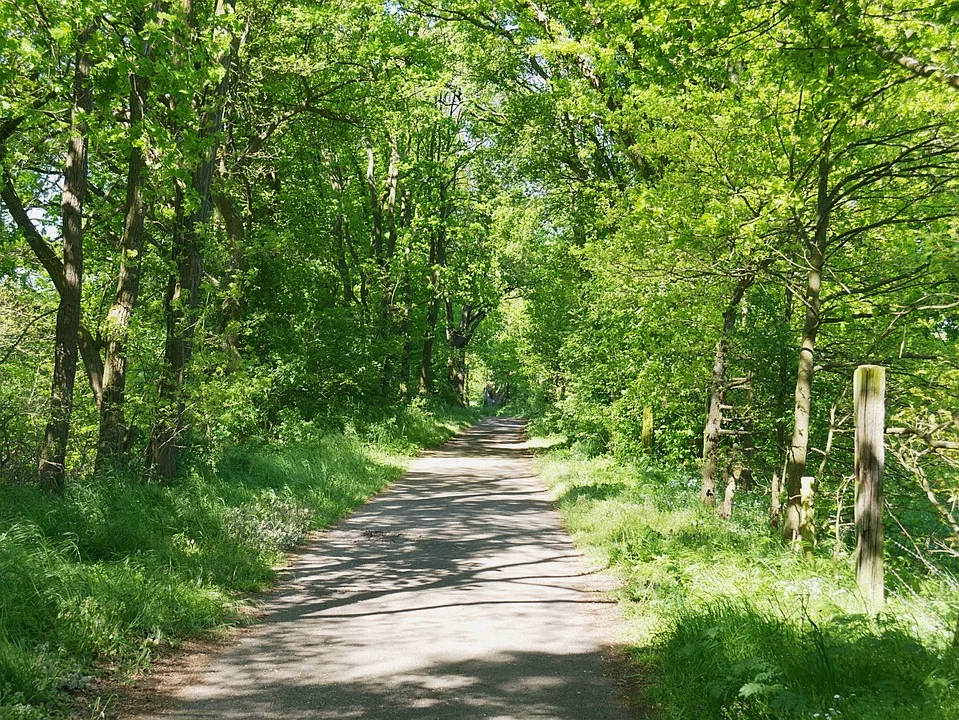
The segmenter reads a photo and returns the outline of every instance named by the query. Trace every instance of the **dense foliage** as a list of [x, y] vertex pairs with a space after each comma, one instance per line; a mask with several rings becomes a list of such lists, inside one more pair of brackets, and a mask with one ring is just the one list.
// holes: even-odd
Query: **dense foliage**
[[[959, 212], [959, 9], [954, 2], [808, 0], [761, 2], [414, 0], [399, 2], [40, 0], [0, 6], [0, 478], [13, 493], [35, 484], [65, 501], [107, 482], [174, 487], [236, 445], [277, 442], [306, 425], [337, 432], [422, 398], [511, 400], [514, 411], [536, 414], [584, 453], [660, 463], [698, 473], [700, 503], [736, 521], [741, 508], [768, 508], [770, 536], [848, 565], [854, 542], [852, 375], [859, 364], [883, 365], [887, 372], [886, 544], [891, 595], [909, 594], [931, 580], [952, 593], [959, 560], [959, 414]], [[59, 548], [69, 528], [47, 527], [42, 535]], [[937, 610], [945, 627], [959, 611], [948, 603]]]

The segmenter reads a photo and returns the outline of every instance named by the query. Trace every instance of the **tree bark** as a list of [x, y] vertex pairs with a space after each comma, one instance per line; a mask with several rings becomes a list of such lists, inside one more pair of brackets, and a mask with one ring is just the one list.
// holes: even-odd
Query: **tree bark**
[[368, 145], [366, 149], [367, 159], [367, 168], [365, 178], [370, 201], [372, 228], [372, 240], [374, 257], [381, 270], [384, 264], [382, 214], [382, 210], [375, 179], [375, 154], [372, 146]]
[[402, 399], [407, 400], [410, 394], [410, 371], [412, 352], [412, 338], [410, 334], [410, 327], [413, 303], [413, 292], [409, 268], [410, 260], [410, 249], [406, 248], [404, 258], [403, 281], [403, 307], [399, 330], [403, 341], [403, 346], [400, 363], [400, 391]]
[[383, 394], [387, 393], [392, 381], [393, 365], [391, 334], [393, 301], [392, 290], [391, 265], [397, 239], [396, 208], [399, 162], [399, 156], [395, 139], [390, 137], [391, 155], [387, 172], [386, 187], [383, 197], [379, 194], [375, 174], [375, 151], [369, 143], [366, 149], [367, 158], [366, 183], [369, 197], [372, 226], [372, 245], [380, 289], [380, 298], [376, 329], [376, 336], [382, 361], [381, 387]]
[[337, 210], [334, 219], [334, 237], [336, 253], [336, 262], [341, 284], [343, 288], [344, 306], [352, 305], [356, 300], [353, 288], [353, 282], [347, 260], [347, 226], [348, 220], [345, 213], [343, 199], [344, 187], [342, 177], [338, 167], [333, 162], [332, 158], [328, 155], [327, 160], [330, 166], [329, 175], [330, 182], [336, 196]]
[[427, 315], [427, 322], [420, 365], [419, 384], [419, 395], [424, 396], [433, 393], [432, 360], [433, 349], [435, 342], [435, 336], [438, 319], [440, 299], [438, 295], [438, 270], [432, 270], [431, 275], [431, 290], [435, 293], [430, 302]]
[[[787, 498], [783, 526], [783, 539], [797, 547], [801, 542], [807, 555], [812, 555], [814, 536], [811, 513], [804, 512], [803, 493], [803, 478], [805, 473], [808, 449], [815, 348], [820, 322], [822, 276], [830, 223], [829, 176], [830, 169], [829, 138], [824, 141], [818, 168], [817, 215], [814, 236], [808, 246], [808, 268], [805, 294], [806, 310], [798, 362], [795, 396], [793, 430], [786, 470]], [[808, 506], [812, 508], [813, 490], [810, 482]]]
[[[777, 412], [776, 431], [777, 446], [779, 450], [779, 463], [789, 454], [786, 440], [787, 430], [785, 418], [788, 410], [788, 385], [790, 353], [788, 349], [790, 343], [784, 342], [780, 346], [777, 390], [776, 395], [776, 408]], [[790, 337], [793, 307], [793, 291], [787, 286], [784, 291], [783, 323], [785, 327], [785, 335]]]
[[[225, 72], [215, 91], [212, 106], [203, 112], [199, 124], [199, 137], [209, 143], [209, 147], [191, 174], [191, 187], [198, 199], [198, 206], [190, 211], [185, 208], [185, 186], [177, 186], [175, 193], [175, 218], [172, 239], [172, 259], [178, 272], [169, 278], [164, 304], [166, 323], [165, 361], [166, 369], [160, 383], [160, 415], [150, 448], [151, 460], [158, 479], [169, 482], [177, 475], [181, 452], [186, 447], [188, 427], [186, 416], [185, 388], [189, 363], [192, 357], [195, 327], [198, 320], [199, 286], [203, 271], [203, 252], [200, 229], [210, 221], [213, 209], [212, 188], [218, 144], [217, 137], [222, 125], [226, 98], [230, 85], [232, 60], [238, 49], [239, 39], [235, 35], [229, 48], [219, 60]], [[217, 13], [235, 8], [235, 0], [227, 0], [226, 4], [218, 4]]]
[[881, 43], [871, 45], [873, 49], [883, 60], [898, 64], [918, 76], [928, 78], [933, 78], [942, 82], [947, 86], [955, 90], [959, 90], [959, 74], [946, 72], [941, 66], [929, 63], [923, 61], [887, 47]]
[[46, 427], [39, 465], [40, 485], [61, 494], [65, 485], [65, 461], [72, 412], [76, 369], [78, 360], [78, 337], [80, 322], [83, 267], [83, 208], [88, 176], [88, 144], [86, 115], [92, 111], [93, 101], [90, 83], [91, 59], [81, 46], [76, 56], [73, 86], [73, 105], [71, 121], [71, 136], [67, 149], [62, 200], [62, 234], [63, 238], [62, 285], [59, 289], [59, 299], [55, 335], [55, 359], [51, 395], [50, 418]]
[[644, 450], [648, 452], [652, 451], [654, 447], [655, 437], [654, 420], [653, 409], [651, 405], [644, 405], [643, 418], [641, 436], [641, 444]]
[[719, 515], [726, 520], [730, 519], [732, 514], [734, 497], [736, 489], [737, 479], [735, 473], [726, 470], [724, 473], [725, 486], [723, 498], [720, 508]]
[[769, 526], [771, 533], [775, 536], [779, 534], [779, 530], [780, 510], [781, 506], [780, 499], [781, 490], [780, 485], [780, 478], [778, 470], [774, 470], [770, 490]]
[[713, 506], [716, 501], [716, 475], [719, 459], [719, 445], [722, 433], [723, 411], [722, 406], [725, 390], [729, 339], [735, 327], [737, 310], [742, 299], [755, 277], [755, 273], [751, 272], [741, 277], [731, 295], [723, 315], [723, 326], [716, 345], [710, 381], [707, 410], [707, 417], [704, 434], [702, 477], [700, 499], [706, 506]]
[[[148, 81], [138, 74], [130, 74], [130, 113], [131, 145], [128, 166], [124, 224], [120, 247], [120, 267], [115, 297], [107, 317], [103, 381], [103, 399], [100, 411], [100, 421], [96, 463], [98, 470], [124, 456], [128, 450], [128, 432], [124, 412], [127, 359], [126, 345], [131, 314], [137, 302], [142, 269], [142, 259], [145, 237], [145, 218], [144, 187], [147, 167], [145, 153], [136, 136], [144, 119]], [[148, 49], [144, 56], [149, 59], [151, 54]]]
[[239, 349], [239, 329], [242, 318], [242, 290], [238, 279], [245, 265], [246, 224], [243, 214], [232, 197], [224, 194], [214, 194], [214, 203], [224, 223], [228, 245], [226, 269], [220, 285], [222, 301], [220, 311], [220, 320], [221, 348], [227, 360], [225, 371], [228, 374], [237, 370], [242, 359]]
[[186, 446], [188, 426], [186, 420], [185, 392], [188, 366], [193, 350], [193, 340], [197, 318], [199, 284], [202, 271], [202, 252], [197, 227], [210, 218], [209, 195], [203, 196], [205, 161], [194, 175], [193, 186], [201, 200], [199, 208], [191, 213], [184, 210], [184, 187], [178, 187], [175, 193], [176, 220], [172, 242], [173, 258], [178, 273], [169, 278], [164, 301], [164, 312], [166, 319], [166, 337], [164, 355], [166, 370], [160, 382], [161, 416], [151, 444], [151, 458], [157, 476], [164, 481], [170, 482], [178, 472], [181, 452]]
[[441, 206], [440, 211], [440, 222], [435, 234], [431, 237], [430, 254], [430, 283], [431, 295], [427, 318], [427, 325], [424, 335], [424, 341], [420, 367], [419, 395], [424, 396], [434, 392], [432, 368], [434, 346], [441, 299], [441, 272], [446, 264], [446, 234], [445, 221], [448, 213], [441, 186], [440, 191]]
[[474, 335], [479, 325], [486, 316], [486, 310], [464, 303], [460, 311], [460, 318], [458, 324], [454, 319], [453, 301], [448, 295], [445, 300], [448, 352], [447, 367], [449, 384], [454, 400], [461, 405], [466, 403], [467, 368], [466, 363], [466, 348]]

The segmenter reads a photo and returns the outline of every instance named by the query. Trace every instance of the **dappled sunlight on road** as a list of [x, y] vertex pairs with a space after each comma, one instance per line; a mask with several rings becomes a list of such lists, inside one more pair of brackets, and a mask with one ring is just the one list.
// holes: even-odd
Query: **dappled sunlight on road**
[[573, 549], [552, 507], [551, 498], [532, 473], [520, 420], [487, 420], [440, 449], [416, 460], [406, 475], [390, 489], [328, 533], [295, 564], [269, 604], [265, 621], [213, 664], [206, 683], [186, 690], [178, 707], [163, 717], [182, 718], [567, 718], [623, 718], [614, 687], [604, 677], [599, 651], [610, 626], [604, 589]]

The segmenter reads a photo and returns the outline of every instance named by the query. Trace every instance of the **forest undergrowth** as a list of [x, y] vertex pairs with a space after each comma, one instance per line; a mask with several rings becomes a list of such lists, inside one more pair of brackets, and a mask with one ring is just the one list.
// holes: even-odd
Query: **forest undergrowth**
[[883, 614], [870, 615], [856, 586], [851, 557], [845, 548], [821, 544], [813, 561], [806, 561], [770, 535], [766, 505], [746, 497], [728, 522], [698, 501], [699, 475], [664, 468], [640, 458], [628, 461], [606, 456], [592, 457], [562, 443], [538, 452], [537, 469], [557, 495], [565, 521], [579, 545], [615, 571], [622, 581], [618, 599], [627, 620], [629, 650], [639, 666], [652, 717], [665, 719], [768, 720], [784, 718], [951, 720], [959, 716], [959, 654], [954, 637], [956, 580], [946, 571], [933, 578], [895, 558], [888, 559], [895, 571]]
[[197, 463], [174, 484], [149, 483], [122, 476], [75, 479], [61, 500], [32, 485], [0, 485], [0, 576], [3, 589], [0, 617], [0, 719], [36, 719], [66, 716], [74, 709], [74, 695], [91, 693], [96, 677], [107, 673], [122, 679], [146, 671], [156, 650], [242, 620], [251, 594], [273, 583], [288, 551], [302, 543], [309, 532], [333, 524], [401, 474], [418, 449], [439, 444], [477, 418], [476, 410], [416, 404], [363, 420], [348, 421], [341, 433], [294, 422], [279, 429], [274, 441], [228, 447], [210, 459]]

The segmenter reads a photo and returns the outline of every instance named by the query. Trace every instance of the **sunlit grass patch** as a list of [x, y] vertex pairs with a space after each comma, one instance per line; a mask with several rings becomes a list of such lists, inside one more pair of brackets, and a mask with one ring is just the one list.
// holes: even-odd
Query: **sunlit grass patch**
[[584, 457], [571, 450], [553, 450], [537, 458], [537, 467], [557, 495], [569, 529], [588, 553], [611, 567], [621, 578], [619, 597], [628, 623], [631, 648], [642, 667], [649, 669], [647, 697], [658, 715], [671, 720], [817, 718], [912, 719], [953, 720], [959, 716], [959, 658], [951, 634], [957, 585], [949, 576], [911, 577], [910, 585], [894, 585], [884, 614], [870, 616], [855, 585], [849, 553], [830, 554], [811, 563], [784, 548], [769, 532], [765, 506], [745, 495], [731, 522], [699, 504], [697, 479], [684, 472], [670, 472], [642, 463], [630, 465], [610, 457]]

